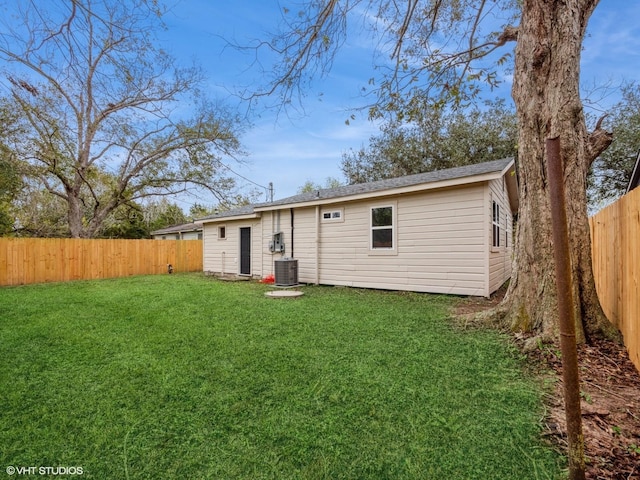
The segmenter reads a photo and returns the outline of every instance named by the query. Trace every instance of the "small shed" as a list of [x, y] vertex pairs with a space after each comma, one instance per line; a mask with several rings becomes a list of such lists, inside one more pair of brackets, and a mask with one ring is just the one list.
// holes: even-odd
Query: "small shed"
[[465, 295], [489, 296], [511, 276], [513, 223], [518, 207], [518, 189], [514, 159], [505, 159], [385, 180], [321, 190], [219, 213], [200, 220], [203, 225], [204, 270], [224, 274], [236, 274], [260, 278], [274, 273], [275, 261], [288, 258], [297, 260], [297, 281], [304, 283]]

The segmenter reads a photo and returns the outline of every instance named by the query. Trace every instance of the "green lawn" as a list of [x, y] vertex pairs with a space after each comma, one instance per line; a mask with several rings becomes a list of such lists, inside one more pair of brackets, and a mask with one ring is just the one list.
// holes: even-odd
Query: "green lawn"
[[490, 331], [459, 331], [445, 320], [453, 300], [449, 297], [325, 287], [304, 287], [305, 296], [295, 299], [269, 299], [263, 295], [270, 287], [255, 283], [225, 283], [193, 275], [154, 276], [0, 289], [0, 476], [7, 466], [82, 466], [84, 475], [64, 478], [101, 479], [512, 479], [561, 478], [564, 460], [540, 440], [542, 406], [539, 382], [524, 373], [523, 360], [505, 337]]

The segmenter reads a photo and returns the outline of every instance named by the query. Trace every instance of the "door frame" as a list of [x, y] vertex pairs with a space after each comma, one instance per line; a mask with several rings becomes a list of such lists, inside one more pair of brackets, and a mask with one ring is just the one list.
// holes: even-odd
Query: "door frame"
[[[238, 269], [239, 275], [244, 275], [251, 276], [251, 227], [239, 227], [239, 262]], [[243, 233], [247, 233], [247, 237], [243, 237]]]

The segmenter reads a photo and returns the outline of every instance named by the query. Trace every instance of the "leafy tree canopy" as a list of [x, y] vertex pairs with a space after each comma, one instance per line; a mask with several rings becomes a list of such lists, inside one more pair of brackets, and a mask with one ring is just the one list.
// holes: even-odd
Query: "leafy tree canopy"
[[15, 163], [11, 159], [6, 149], [0, 146], [0, 235], [5, 235], [11, 233], [14, 228], [14, 218], [12, 212], [12, 204], [13, 200], [19, 191], [21, 184], [21, 178], [17, 170]]
[[44, 189], [31, 185], [27, 185], [14, 200], [12, 205], [15, 217], [15, 235], [23, 237], [39, 237], [43, 238], [54, 237], [69, 237], [69, 229], [65, 202], [59, 197]]
[[336, 188], [343, 185], [341, 181], [335, 178], [331, 177], [326, 177], [324, 184], [316, 183], [311, 180], [307, 180], [304, 185], [298, 188], [297, 193], [299, 194], [313, 192], [318, 190]]
[[622, 98], [609, 112], [609, 117], [605, 120], [614, 134], [612, 144], [593, 163], [589, 184], [590, 204], [596, 206], [611, 202], [625, 193], [640, 147], [640, 85], [633, 83], [622, 85]]
[[351, 150], [343, 155], [341, 167], [344, 174], [350, 184], [372, 181], [492, 160], [509, 157], [517, 157], [517, 123], [515, 113], [503, 100], [485, 103], [484, 108], [477, 107], [453, 111], [440, 108], [426, 108], [409, 124], [394, 122], [385, 125], [381, 134], [370, 138], [369, 145], [357, 151]]

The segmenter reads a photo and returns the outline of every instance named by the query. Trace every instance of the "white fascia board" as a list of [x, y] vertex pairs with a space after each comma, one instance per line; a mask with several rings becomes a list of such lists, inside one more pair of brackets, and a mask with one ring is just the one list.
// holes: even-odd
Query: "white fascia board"
[[205, 219], [198, 220], [204, 224], [209, 223], [223, 223], [232, 221], [252, 219], [260, 218], [262, 214], [258, 213], [253, 213], [249, 214], [246, 214], [234, 216], [227, 216]]
[[506, 182], [511, 208], [512, 213], [516, 213], [519, 208], [519, 188], [517, 176], [517, 173], [515, 169], [515, 161], [511, 161], [503, 170], [500, 176], [505, 176]]
[[498, 171], [484, 174], [419, 184], [402, 187], [392, 188], [369, 192], [351, 195], [287, 204], [272, 205], [267, 205], [256, 207], [255, 211], [259, 212], [289, 208], [296, 208], [347, 202], [370, 199], [381, 197], [401, 195], [431, 190], [461, 186], [477, 183], [485, 182], [502, 177], [503, 173]]

